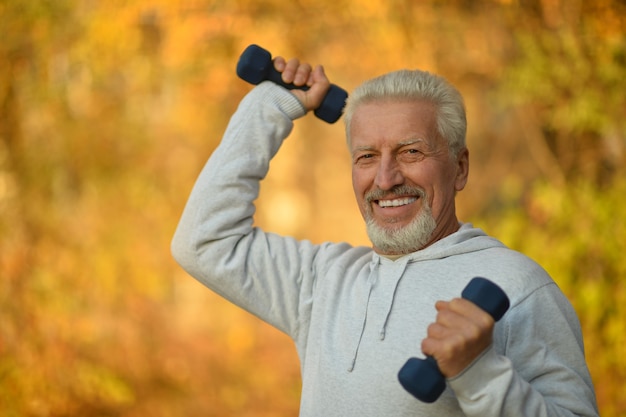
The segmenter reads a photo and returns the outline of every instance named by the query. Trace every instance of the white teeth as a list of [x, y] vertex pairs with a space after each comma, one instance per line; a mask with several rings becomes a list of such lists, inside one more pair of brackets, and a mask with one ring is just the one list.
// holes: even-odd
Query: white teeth
[[396, 207], [404, 205], [409, 204], [417, 200], [417, 198], [415, 197], [411, 197], [407, 198], [398, 199], [390, 200], [379, 200], [378, 203], [380, 207]]

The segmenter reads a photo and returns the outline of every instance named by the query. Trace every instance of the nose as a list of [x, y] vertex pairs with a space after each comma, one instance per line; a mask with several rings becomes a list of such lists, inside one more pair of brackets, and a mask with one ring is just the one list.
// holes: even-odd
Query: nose
[[378, 168], [375, 180], [375, 185], [382, 190], [389, 190], [396, 186], [404, 183], [404, 176], [397, 161], [392, 157], [382, 158]]

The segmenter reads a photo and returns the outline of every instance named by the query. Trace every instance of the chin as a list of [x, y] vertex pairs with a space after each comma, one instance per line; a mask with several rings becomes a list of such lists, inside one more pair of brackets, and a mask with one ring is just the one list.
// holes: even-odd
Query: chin
[[381, 225], [374, 217], [369, 217], [366, 221], [367, 233], [369, 238], [377, 252], [384, 254], [397, 255], [407, 254], [422, 249], [428, 245], [436, 228], [436, 223], [428, 206], [407, 224], [401, 225], [390, 222]]

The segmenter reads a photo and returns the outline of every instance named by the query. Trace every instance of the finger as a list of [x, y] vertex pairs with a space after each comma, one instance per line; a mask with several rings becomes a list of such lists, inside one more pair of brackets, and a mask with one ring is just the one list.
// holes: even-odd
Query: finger
[[310, 91], [311, 96], [315, 96], [314, 101], [317, 101], [318, 106], [327, 92], [330, 86], [330, 82], [325, 74], [323, 66], [319, 65], [310, 73], [309, 79], [307, 81], [307, 85], [311, 88]]
[[307, 84], [311, 85], [314, 83], [319, 83], [325, 85], [330, 85], [330, 83], [325, 73], [324, 68], [322, 65], [317, 65], [311, 72]]
[[[443, 302], [438, 305], [438, 311], [436, 321], [428, 336], [435, 341], [441, 342], [445, 345], [444, 349], [452, 349], [458, 351], [466, 351], [474, 353], [476, 349], [483, 351], [484, 347], [491, 343], [493, 330], [495, 322], [491, 316], [466, 299], [454, 299], [449, 302]], [[435, 348], [441, 349], [442, 345]]]
[[315, 70], [314, 70], [310, 72], [305, 84], [309, 87], [311, 87], [314, 83], [315, 82], [314, 79]]
[[293, 81], [294, 85], [301, 86], [305, 85], [311, 76], [311, 72], [312, 68], [310, 64], [306, 63], [301, 63], [297, 68], [294, 77]]
[[448, 302], [444, 301], [436, 302], [435, 307], [437, 311], [437, 320], [440, 320], [443, 325], [443, 323], [448, 324], [453, 321], [455, 322], [461, 320], [473, 322], [486, 327], [490, 326], [493, 320], [490, 315], [471, 302], [461, 298], [456, 298]]
[[274, 67], [277, 71], [282, 73], [284, 71], [286, 64], [286, 63], [285, 59], [281, 56], [278, 56], [274, 58]]
[[448, 377], [453, 377], [463, 370], [491, 344], [491, 340], [489, 337], [475, 338], [467, 338], [465, 334], [457, 331], [452, 331], [436, 324], [429, 329], [429, 336], [422, 340], [421, 349], [424, 354], [435, 358], [442, 373]]
[[465, 349], [466, 345], [471, 345], [475, 343], [482, 345], [491, 340], [490, 336], [493, 330], [494, 321], [488, 314], [481, 310], [471, 303], [461, 299], [455, 299], [449, 302], [441, 302], [436, 305], [438, 311], [435, 323], [429, 327], [427, 336], [437, 341], [443, 341], [459, 343], [458, 349]]
[[435, 357], [436, 355], [438, 343], [436, 340], [430, 337], [427, 337], [422, 340], [421, 345], [421, 351], [422, 351], [424, 355]]
[[450, 378], [462, 370], [492, 343], [492, 335], [494, 324], [494, 319], [468, 300], [458, 298], [450, 301], [439, 301], [435, 303], [437, 314], [436, 320], [427, 328], [427, 337], [423, 340], [421, 345], [423, 353], [436, 359], [443, 374]]
[[300, 61], [296, 58], [293, 58], [286, 61], [284, 68], [282, 72], [282, 78], [285, 83], [289, 84], [293, 83], [297, 70], [300, 65]]
[[432, 339], [439, 340], [444, 338], [450, 333], [450, 329], [437, 322], [434, 322], [428, 326], [427, 331], [427, 337]]
[[482, 328], [489, 328], [493, 327], [495, 321], [489, 314], [470, 301], [462, 298], [457, 298], [450, 301], [447, 307], [448, 307], [449, 311], [453, 312], [463, 317], [467, 320]]
[[456, 331], [466, 325], [467, 325], [468, 319], [465, 315], [463, 310], [458, 307], [453, 308], [454, 300], [449, 302], [441, 301], [436, 302], [435, 307], [437, 311], [436, 319], [436, 323], [446, 328]]
[[434, 357], [438, 362], [447, 363], [459, 359], [463, 357], [466, 345], [465, 341], [460, 333], [449, 332], [443, 330], [445, 336], [441, 337], [433, 337], [429, 336], [423, 339], [421, 343], [422, 352], [426, 355]]
[[437, 311], [440, 311], [449, 308], [449, 302], [445, 301], [438, 301], [435, 303], [435, 307]]

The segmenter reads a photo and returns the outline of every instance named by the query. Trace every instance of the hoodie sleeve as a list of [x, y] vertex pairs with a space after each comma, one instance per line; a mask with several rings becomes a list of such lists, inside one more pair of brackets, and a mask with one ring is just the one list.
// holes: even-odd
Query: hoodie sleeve
[[213, 153], [196, 181], [181, 218], [171, 244], [172, 254], [179, 264], [191, 275], [217, 293], [293, 337], [297, 330], [299, 314], [307, 294], [302, 288], [312, 289], [314, 275], [313, 262], [317, 248], [312, 244], [263, 232], [253, 226], [254, 202], [259, 192], [260, 182], [267, 174], [270, 161], [293, 128], [293, 120], [306, 114], [298, 100], [288, 91], [269, 82], [264, 82], [257, 86], [243, 99], [228, 126], [221, 143]]
[[594, 390], [585, 362], [581, 330], [574, 310], [555, 284], [551, 283], [536, 290], [510, 310], [499, 324], [500, 336], [496, 332], [494, 345], [460, 375], [448, 381], [455, 393], [466, 416], [494, 417], [517, 416], [541, 417], [554, 416], [598, 416]]

